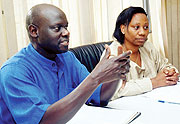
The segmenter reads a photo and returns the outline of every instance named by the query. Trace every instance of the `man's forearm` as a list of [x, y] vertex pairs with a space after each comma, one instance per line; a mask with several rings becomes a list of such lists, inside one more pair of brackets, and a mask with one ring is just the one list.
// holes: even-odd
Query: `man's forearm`
[[62, 99], [58, 101], [50, 106], [48, 108], [43, 117], [41, 121], [41, 124], [50, 124], [48, 123], [55, 124], [63, 124], [68, 122], [77, 112], [81, 107], [87, 100], [92, 94], [94, 91], [99, 85], [99, 84], [94, 81], [89, 75], [77, 88], [68, 95]]
[[106, 83], [102, 85], [101, 92], [101, 100], [100, 98], [101, 102], [101, 106], [106, 106], [107, 105], [109, 101], [112, 97], [116, 91], [117, 89], [118, 87], [119, 89], [119, 81], [121, 80], [118, 80], [114, 81], [110, 83]]

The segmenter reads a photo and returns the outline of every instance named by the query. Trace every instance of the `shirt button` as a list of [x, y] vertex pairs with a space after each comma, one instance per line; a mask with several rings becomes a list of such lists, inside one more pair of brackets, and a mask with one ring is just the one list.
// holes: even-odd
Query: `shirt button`
[[52, 67], [55, 67], [55, 63], [52, 63]]

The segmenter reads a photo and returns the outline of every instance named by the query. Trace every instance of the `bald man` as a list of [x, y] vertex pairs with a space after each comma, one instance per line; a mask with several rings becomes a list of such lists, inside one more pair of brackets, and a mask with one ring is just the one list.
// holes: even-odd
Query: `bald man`
[[0, 96], [0, 124], [34, 124], [38, 123], [55, 124], [63, 124], [69, 121], [81, 107], [85, 103], [100, 106], [106, 105], [116, 90], [120, 78], [125, 80], [125, 75], [129, 70], [129, 55], [132, 53], [129, 51], [122, 54], [122, 48], [119, 46], [119, 55], [111, 58], [109, 58], [110, 54], [110, 50], [108, 46], [106, 46], [106, 53], [104, 57], [90, 74], [87, 70], [76, 58], [74, 54], [68, 51], [69, 39], [68, 22], [64, 12], [55, 6], [47, 4], [40, 4], [31, 8], [31, 9], [28, 13], [26, 20], [26, 26], [30, 41], [30, 44], [25, 48], [20, 51], [6, 62], [5, 62], [1, 68]]

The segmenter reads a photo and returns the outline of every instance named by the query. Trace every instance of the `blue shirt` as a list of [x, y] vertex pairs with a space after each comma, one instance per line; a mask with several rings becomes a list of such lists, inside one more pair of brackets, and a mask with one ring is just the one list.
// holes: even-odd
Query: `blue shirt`
[[[7, 124], [5, 123], [11, 124], [15, 123], [22, 124], [38, 124], [43, 116], [48, 107], [49, 106], [64, 97], [77, 87], [87, 76], [89, 73], [85, 67], [78, 61], [74, 54], [68, 51], [68, 52], [62, 54], [58, 54], [55, 61], [52, 61], [40, 55], [33, 47], [31, 43], [28, 47], [23, 49], [14, 56], [12, 57], [2, 66], [1, 70], [0, 95], [1, 93], [0, 100], [0, 124]], [[101, 86], [99, 86], [92, 95], [87, 102], [88, 103], [92, 102], [98, 105], [100, 104], [100, 92]]]

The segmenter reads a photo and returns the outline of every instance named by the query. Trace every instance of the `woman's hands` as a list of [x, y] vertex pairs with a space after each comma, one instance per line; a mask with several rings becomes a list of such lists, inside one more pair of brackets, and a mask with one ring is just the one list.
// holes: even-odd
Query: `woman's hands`
[[156, 77], [151, 79], [153, 87], [154, 88], [162, 87], [163, 86], [168, 86], [177, 84], [177, 82], [179, 79], [179, 73], [176, 72], [174, 68], [168, 69], [166, 68], [164, 69], [160, 72], [158, 73]]

